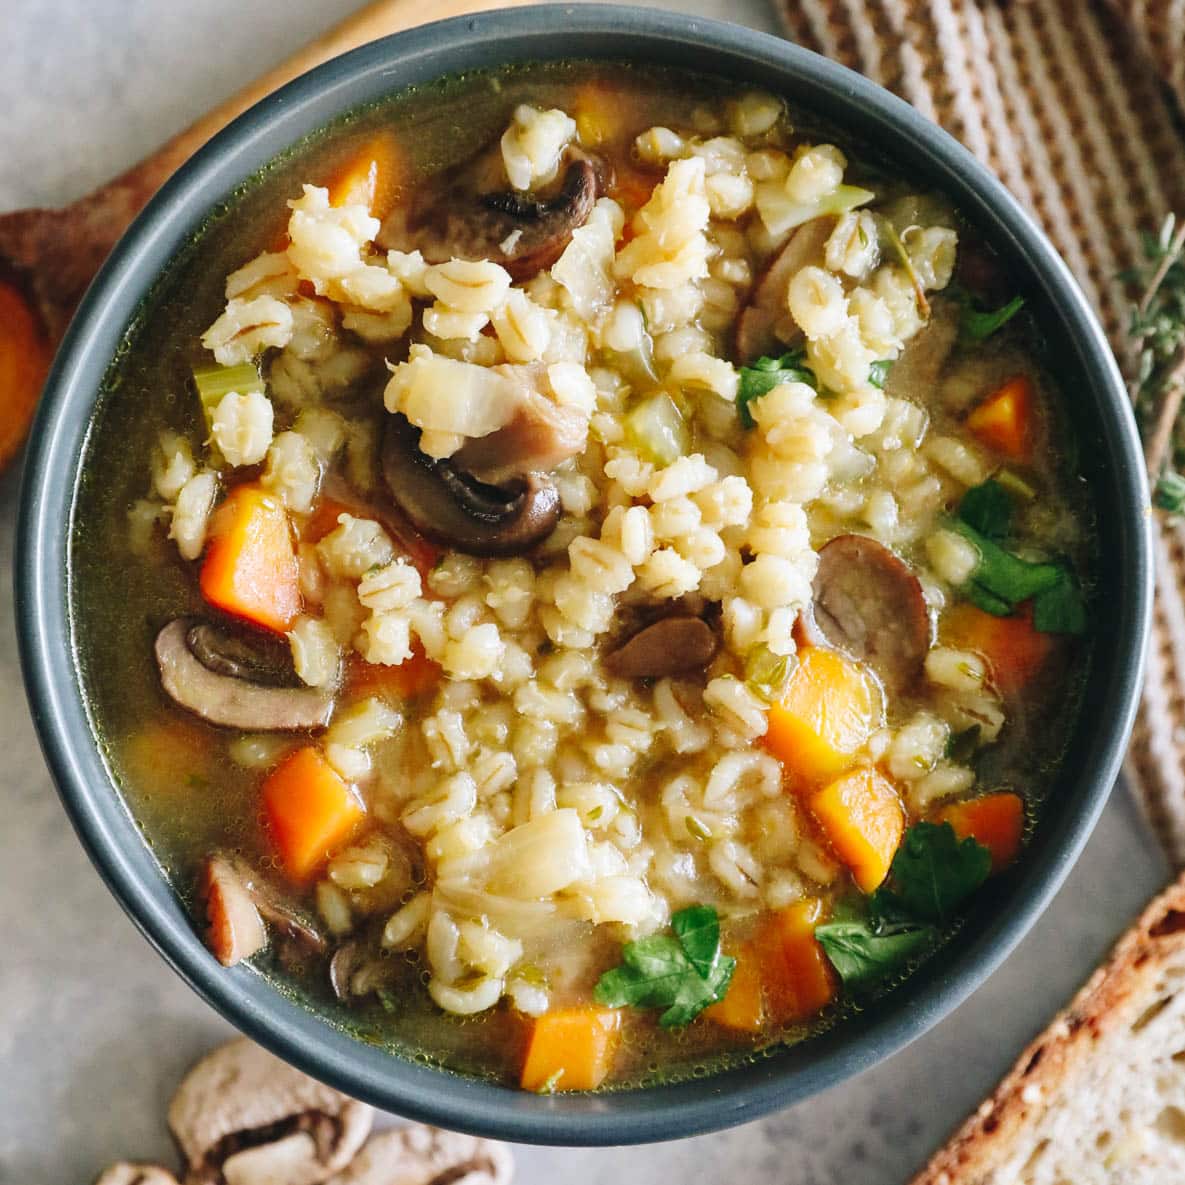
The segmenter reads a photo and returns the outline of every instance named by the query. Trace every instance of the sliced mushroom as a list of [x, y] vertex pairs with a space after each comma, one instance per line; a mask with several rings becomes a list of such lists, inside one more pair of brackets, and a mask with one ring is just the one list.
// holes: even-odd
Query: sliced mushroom
[[173, 1098], [168, 1113], [169, 1126], [187, 1162], [186, 1185], [318, 1185], [349, 1164], [371, 1131], [372, 1109], [300, 1073], [244, 1038], [224, 1045], [200, 1061], [185, 1077]]
[[[790, 317], [787, 306], [787, 291], [791, 278], [804, 267], [822, 262], [826, 242], [836, 224], [835, 217], [825, 216], [811, 220], [796, 229], [755, 284], [748, 302], [737, 319], [735, 335], [736, 355], [742, 364], [749, 363], [761, 356], [778, 354], [788, 345], [792, 344], [797, 331]], [[788, 336], [779, 336], [779, 327], [784, 335], [787, 325], [795, 332]]]
[[206, 944], [224, 966], [231, 966], [250, 957], [267, 945], [268, 937], [265, 921], [287, 941], [306, 954], [323, 953], [327, 944], [325, 938], [309, 920], [285, 902], [279, 893], [240, 857], [225, 853], [214, 853], [203, 865], [199, 887], [200, 898], [205, 904], [208, 926], [205, 936]]
[[[218, 632], [210, 625], [179, 617], [165, 626], [156, 637], [155, 651], [164, 690], [174, 701], [213, 724], [250, 731], [302, 731], [325, 727], [333, 709], [334, 695], [331, 690], [299, 686], [280, 686], [271, 681], [261, 682], [258, 667], [252, 677], [227, 672], [246, 669], [238, 639], [231, 654], [215, 645]], [[213, 669], [209, 664], [214, 661], [220, 669]]]
[[414, 1124], [405, 1127], [381, 1132], [372, 1137], [345, 1170], [333, 1178], [329, 1185], [509, 1185], [514, 1172], [511, 1151], [504, 1145], [485, 1139]]
[[545, 474], [531, 473], [504, 487], [482, 483], [449, 460], [432, 459], [418, 448], [419, 432], [400, 414], [390, 416], [383, 443], [382, 462], [384, 479], [397, 506], [421, 534], [467, 553], [482, 556], [510, 556], [525, 553], [552, 532], [559, 520], [561, 508], [557, 488]]
[[487, 260], [500, 264], [518, 281], [529, 279], [555, 262], [570, 241], [573, 231], [586, 223], [598, 195], [598, 175], [592, 161], [577, 156], [569, 163], [558, 193], [540, 201], [513, 192], [473, 193], [471, 180], [467, 175], [443, 192], [434, 187], [428, 190], [420, 207], [410, 213], [400, 211], [386, 221], [376, 241], [383, 249], [420, 250], [428, 263], [442, 263], [450, 259]]
[[890, 690], [905, 691], [919, 678], [930, 641], [931, 622], [921, 585], [909, 566], [883, 545], [865, 536], [845, 535], [833, 539], [821, 549], [813, 589], [813, 623], [830, 644], [873, 667]]
[[117, 1162], [106, 1169], [96, 1180], [95, 1185], [178, 1185], [177, 1178], [165, 1167], [157, 1164], [133, 1162]]
[[930, 320], [908, 343], [898, 358], [889, 369], [885, 385], [886, 395], [901, 398], [916, 398], [918, 392], [930, 392], [937, 386], [958, 340], [960, 313], [959, 302], [948, 298], [940, 298], [932, 303]]
[[698, 617], [680, 615], [663, 618], [637, 632], [622, 646], [604, 657], [603, 664], [611, 674], [627, 678], [660, 678], [688, 673], [706, 666], [713, 658], [718, 648], [718, 636], [707, 623]]

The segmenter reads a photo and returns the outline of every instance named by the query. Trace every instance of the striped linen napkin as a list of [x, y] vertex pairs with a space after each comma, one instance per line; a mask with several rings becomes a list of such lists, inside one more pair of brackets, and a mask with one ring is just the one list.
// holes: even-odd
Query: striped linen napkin
[[[961, 140], [1038, 219], [1094, 304], [1126, 375], [1134, 373], [1134, 352], [1126, 333], [1133, 290], [1118, 276], [1142, 262], [1141, 232], [1156, 232], [1169, 212], [1185, 217], [1185, 0], [963, 0], [775, 0], [789, 38], [862, 73], [905, 99]], [[1152, 529], [1157, 591], [1147, 678], [1126, 767], [1128, 778], [1175, 867], [1185, 864], [1185, 526], [1158, 516]]]

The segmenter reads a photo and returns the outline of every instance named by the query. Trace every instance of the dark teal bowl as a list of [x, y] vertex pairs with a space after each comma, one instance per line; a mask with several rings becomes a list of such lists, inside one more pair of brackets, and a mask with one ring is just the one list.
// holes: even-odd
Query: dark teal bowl
[[[261, 102], [208, 144], [163, 188], [112, 253], [73, 321], [47, 383], [27, 456], [16, 560], [17, 625], [29, 701], [46, 757], [69, 815], [90, 857], [131, 918], [182, 977], [212, 1006], [261, 1044], [315, 1076], [390, 1111], [453, 1128], [528, 1142], [595, 1145], [651, 1141], [689, 1135], [750, 1120], [833, 1085], [900, 1049], [953, 1009], [1005, 958], [1047, 904], [1085, 843], [1118, 773], [1134, 712], [1150, 610], [1148, 502], [1137, 436], [1122, 383], [1103, 334], [1062, 260], [1006, 190], [957, 143], [889, 93], [835, 64], [783, 41], [737, 27], [642, 9], [578, 5], [529, 8], [439, 23], [378, 42], [328, 63]], [[1023, 862], [978, 901], [975, 913], [940, 953], [882, 1000], [818, 1037], [713, 1077], [605, 1094], [539, 1097], [418, 1065], [358, 1041], [279, 992], [250, 968], [221, 969], [208, 954], [107, 774], [88, 720], [77, 662], [79, 622], [71, 613], [70, 544], [80, 463], [105, 372], [154, 280], [215, 205], [287, 147], [348, 111], [407, 86], [485, 66], [573, 58], [626, 60], [681, 67], [777, 92], [888, 159], [895, 170], [945, 191], [993, 243], [1026, 289], [1067, 397], [1097, 521], [1099, 627], [1085, 699], [1067, 758]]]

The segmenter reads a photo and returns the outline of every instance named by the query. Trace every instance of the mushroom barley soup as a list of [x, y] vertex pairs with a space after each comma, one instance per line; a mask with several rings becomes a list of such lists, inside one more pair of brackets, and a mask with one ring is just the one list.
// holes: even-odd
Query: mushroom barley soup
[[672, 1079], [756, 1055], [840, 1021], [940, 949], [985, 881], [1015, 862], [1067, 740], [1085, 661], [1085, 503], [1021, 300], [996, 257], [947, 203], [768, 95], [656, 70], [576, 63], [473, 76], [401, 95], [313, 138], [220, 208], [159, 283], [115, 364], [89, 449], [74, 541], [75, 603], [95, 724], [128, 802], [217, 960], [247, 961], [367, 1040], [435, 1063], [549, 1092]]

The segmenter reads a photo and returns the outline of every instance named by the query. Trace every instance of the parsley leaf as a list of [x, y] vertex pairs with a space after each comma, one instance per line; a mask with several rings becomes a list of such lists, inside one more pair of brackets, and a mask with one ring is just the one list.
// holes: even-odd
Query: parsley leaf
[[847, 988], [868, 987], [914, 957], [937, 939], [940, 925], [948, 922], [967, 897], [986, 879], [992, 865], [989, 851], [970, 837], [960, 842], [948, 822], [939, 825], [923, 822], [909, 828], [892, 863], [889, 881], [869, 897], [863, 909], [838, 909], [834, 920], [816, 927], [814, 933]]
[[1013, 508], [1012, 498], [1002, 484], [992, 478], [967, 490], [962, 499], [959, 508], [959, 517], [988, 539], [998, 541], [1006, 538], [1010, 530]]
[[869, 381], [871, 385], [883, 391], [890, 370], [893, 364], [893, 359], [882, 359], [871, 362], [869, 370]]
[[664, 1009], [659, 1021], [661, 1027], [670, 1028], [686, 1025], [708, 1006], [722, 999], [726, 993], [735, 967], [735, 959], [721, 954], [718, 916], [713, 908], [703, 905], [690, 907], [672, 915], [672, 926], [675, 936], [657, 934], [625, 944], [622, 949], [622, 963], [601, 976], [594, 991], [594, 999], [600, 1004], [611, 1007], [629, 1006]]
[[919, 822], [908, 829], [892, 863], [890, 877], [890, 888], [877, 890], [875, 909], [881, 917], [900, 914], [928, 922], [946, 922], [973, 891], [985, 881], [991, 869], [991, 855], [986, 847], [969, 837], [960, 841], [949, 823], [938, 824]]
[[736, 401], [742, 426], [748, 430], [756, 426], [749, 405], [782, 383], [803, 382], [817, 390], [817, 380], [812, 370], [804, 364], [805, 351], [800, 348], [789, 352], [776, 359], [768, 356], [759, 358], [750, 366], [740, 367]]
[[826, 923], [815, 928], [815, 936], [845, 985], [850, 988], [869, 986], [918, 953], [936, 937], [937, 932], [933, 926], [925, 925], [902, 926], [880, 931], [872, 919]]
[[1025, 302], [1023, 297], [1017, 296], [1003, 306], [993, 311], [984, 311], [975, 309], [969, 300], [963, 307], [960, 320], [960, 335], [966, 342], [982, 342], [999, 330], [1021, 310]]
[[1076, 582], [1068, 571], [1062, 568], [1060, 579], [1049, 588], [1038, 594], [1034, 600], [1033, 625], [1038, 632], [1078, 635], [1085, 632], [1087, 624], [1086, 611], [1081, 592]]

